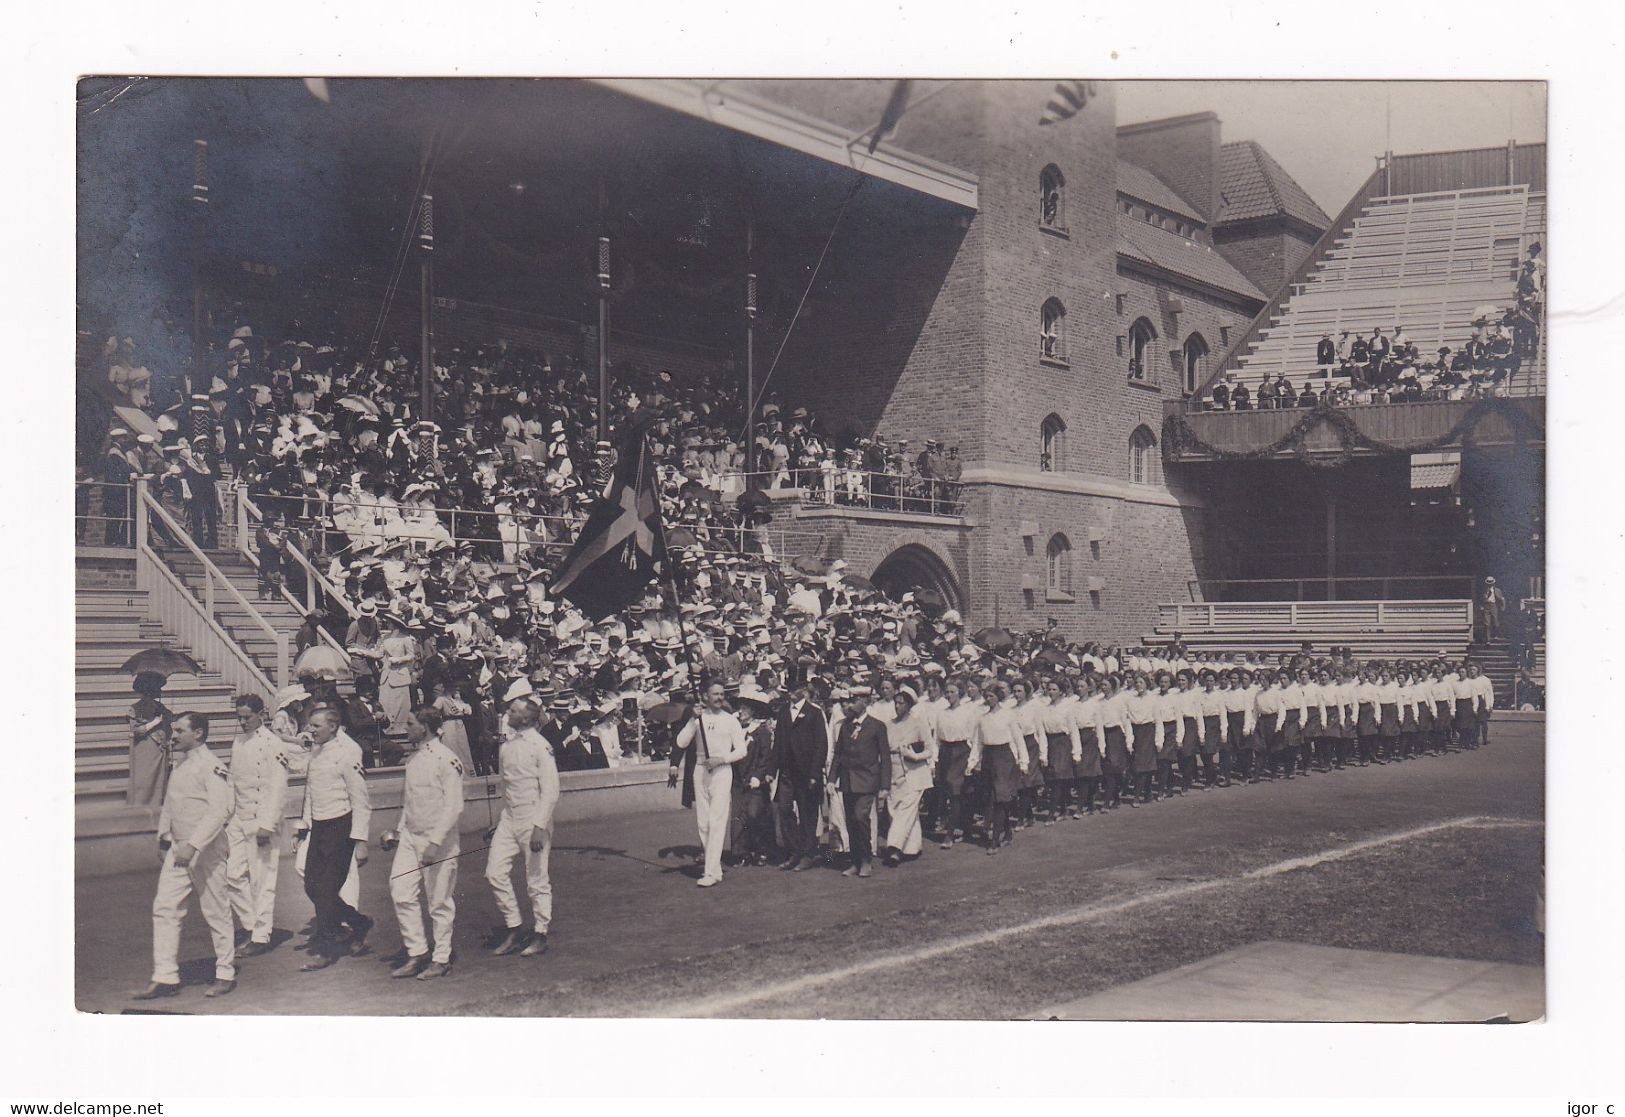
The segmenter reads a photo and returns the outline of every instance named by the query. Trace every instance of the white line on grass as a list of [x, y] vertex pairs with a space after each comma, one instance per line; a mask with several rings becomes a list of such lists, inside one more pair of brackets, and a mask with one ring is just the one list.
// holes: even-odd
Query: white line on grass
[[770, 985], [759, 985], [732, 993], [657, 1008], [654, 1015], [686, 1017], [726, 1015], [755, 1002], [792, 995], [820, 986], [981, 946], [1015, 936], [1073, 924], [1089, 923], [1146, 905], [1191, 896], [1230, 885], [1269, 878], [1302, 868], [1311, 868], [1380, 847], [1451, 829], [1475, 828], [1542, 827], [1542, 821], [1491, 816], [1468, 816], [1365, 839], [1310, 855], [1277, 862], [1234, 876], [1187, 884], [1134, 897], [1109, 904], [1080, 907], [1004, 927], [947, 939], [933, 944]]

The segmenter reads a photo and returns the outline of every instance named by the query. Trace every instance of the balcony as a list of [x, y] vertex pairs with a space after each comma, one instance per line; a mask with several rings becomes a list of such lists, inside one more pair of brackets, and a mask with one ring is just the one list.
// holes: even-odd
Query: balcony
[[[1302, 453], [1317, 457], [1366, 456], [1409, 450], [1420, 452], [1476, 446], [1544, 445], [1544, 397], [1445, 400], [1257, 411], [1195, 411], [1187, 400], [1168, 401], [1165, 407], [1163, 448], [1165, 460], [1172, 465], [1227, 460], [1225, 455], [1242, 453], [1286, 460]], [[1309, 423], [1298, 438], [1291, 437], [1300, 424]]]

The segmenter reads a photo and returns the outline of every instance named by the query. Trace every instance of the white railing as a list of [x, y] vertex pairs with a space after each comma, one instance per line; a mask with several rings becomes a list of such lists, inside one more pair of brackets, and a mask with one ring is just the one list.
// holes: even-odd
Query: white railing
[[1472, 627], [1472, 602], [1468, 600], [1435, 599], [1431, 600], [1283, 602], [1234, 602], [1170, 603], [1158, 605], [1158, 627], [1182, 631], [1226, 630], [1290, 632], [1308, 628], [1330, 630], [1415, 632], [1470, 632]]
[[[160, 569], [195, 605], [199, 605], [215, 634], [235, 651], [233, 658], [242, 657], [252, 662], [250, 654], [228, 634], [215, 619], [218, 594], [222, 588], [227, 598], [266, 634], [276, 653], [275, 686], [286, 686], [289, 680], [289, 643], [287, 635], [269, 623], [150, 493], [145, 479], [137, 480], [135, 527], [138, 552], [144, 552], [154, 570], [148, 571], [148, 580], [155, 585], [164, 584], [164, 579], [155, 575]], [[156, 516], [176, 543], [188, 551], [203, 570], [203, 602], [197, 603], [195, 594], [185, 590], [184, 584], [150, 546], [148, 539], [151, 516]], [[206, 655], [218, 654], [221, 649], [192, 644]], [[254, 669], [260, 679], [270, 683], [256, 665]], [[149, 595], [149, 603], [157, 600], [157, 594]], [[152, 589], [144, 585], [137, 588]]]
[[812, 466], [799, 469], [741, 475], [747, 478], [761, 478], [761, 489], [768, 494], [794, 492], [803, 510], [853, 509], [900, 512], [946, 517], [963, 516], [962, 484], [915, 474], [862, 471], [839, 468], [826, 475]]
[[[226, 632], [213, 615], [212, 594], [208, 605], [201, 603], [149, 544], [147, 510], [151, 503], [144, 480], [136, 483], [135, 547], [137, 588], [145, 592], [148, 617], [178, 639], [180, 644], [191, 649], [239, 693], [259, 693], [269, 702], [277, 689], [251, 656]], [[286, 638], [280, 644], [279, 666], [286, 668]], [[164, 515], [173, 530], [174, 522]]]
[[[286, 547], [283, 552], [292, 557], [304, 573], [304, 602], [300, 601], [290, 593], [285, 583], [278, 587], [282, 597], [308, 618], [316, 611], [315, 593], [318, 586], [329, 601], [336, 603], [352, 621], [359, 615], [355, 606], [340, 589], [316, 569], [304, 554], [294, 547]], [[258, 571], [260, 563], [257, 553], [249, 544], [251, 525], [259, 523], [263, 518], [262, 514], [249, 498], [246, 487], [240, 484], [235, 487], [236, 500], [233, 511], [236, 525], [237, 549]], [[318, 622], [316, 631], [321, 642], [342, 656], [346, 664], [351, 664], [350, 656], [340, 640]]]

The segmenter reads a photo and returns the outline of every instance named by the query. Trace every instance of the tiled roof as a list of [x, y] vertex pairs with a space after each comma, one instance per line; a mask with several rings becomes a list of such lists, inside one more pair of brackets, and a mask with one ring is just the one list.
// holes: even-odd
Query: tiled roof
[[1220, 156], [1220, 186], [1221, 194], [1220, 223], [1280, 215], [1296, 218], [1322, 231], [1330, 226], [1330, 219], [1289, 174], [1255, 141], [1243, 141], [1222, 145]]
[[1152, 172], [1135, 164], [1119, 159], [1117, 185], [1119, 192], [1133, 197], [1165, 211], [1191, 220], [1205, 226], [1206, 220], [1194, 211], [1193, 207], [1182, 199], [1165, 183]]
[[1118, 213], [1118, 253], [1218, 289], [1240, 294], [1259, 301], [1267, 301], [1267, 296], [1208, 244], [1187, 240], [1176, 233], [1140, 221], [1125, 214]]
[[1459, 478], [1461, 466], [1459, 462], [1438, 464], [1412, 464], [1410, 486], [1411, 490], [1419, 490], [1452, 488]]

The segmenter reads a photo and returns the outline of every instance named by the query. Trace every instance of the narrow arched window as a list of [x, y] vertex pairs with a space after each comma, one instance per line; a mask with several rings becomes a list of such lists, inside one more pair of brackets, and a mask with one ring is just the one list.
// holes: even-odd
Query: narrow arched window
[[1207, 343], [1200, 333], [1192, 333], [1185, 341], [1183, 349], [1184, 379], [1184, 393], [1194, 395], [1207, 378], [1210, 351]]
[[1065, 320], [1066, 311], [1059, 299], [1051, 298], [1042, 305], [1041, 314], [1040, 356], [1045, 359], [1063, 363], [1067, 361], [1066, 353]]
[[1040, 222], [1042, 227], [1059, 230], [1065, 229], [1065, 178], [1057, 167], [1052, 164], [1044, 167], [1040, 177]]
[[1053, 413], [1046, 417], [1041, 426], [1041, 441], [1040, 470], [1059, 472], [1067, 470], [1066, 455], [1066, 423], [1057, 415]]
[[1146, 380], [1149, 372], [1147, 361], [1151, 347], [1159, 335], [1149, 319], [1143, 317], [1136, 320], [1130, 328], [1129, 337], [1129, 354], [1128, 373], [1131, 380]]
[[1142, 425], [1132, 432], [1129, 442], [1129, 478], [1132, 484], [1153, 485], [1160, 483], [1160, 459], [1158, 454], [1156, 437], [1148, 427]]
[[1049, 595], [1072, 595], [1071, 544], [1064, 534], [1057, 533], [1050, 538], [1046, 548], [1046, 590]]

